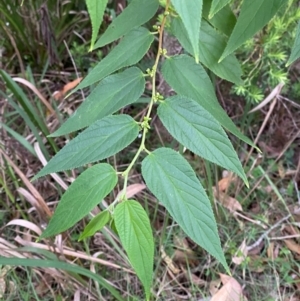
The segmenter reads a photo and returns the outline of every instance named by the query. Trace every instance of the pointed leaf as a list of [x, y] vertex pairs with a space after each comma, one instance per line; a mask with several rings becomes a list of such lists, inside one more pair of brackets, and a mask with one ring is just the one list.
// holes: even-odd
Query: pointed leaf
[[106, 77], [92, 92], [68, 120], [55, 132], [50, 136], [52, 137], [61, 136], [80, 129], [90, 125], [94, 122], [106, 116], [114, 113], [125, 106], [137, 101], [143, 92], [145, 85], [145, 80], [143, 74], [140, 69], [133, 67], [120, 73]]
[[254, 146], [250, 139], [243, 135], [237, 128], [220, 105], [215, 95], [214, 89], [210, 80], [204, 69], [191, 58], [186, 55], [181, 55], [166, 59], [163, 65], [162, 70], [163, 75], [168, 84], [174, 89], [176, 93], [189, 97], [197, 102], [206, 110], [225, 128], [240, 139], [252, 146]]
[[296, 36], [294, 44], [292, 48], [292, 51], [289, 59], [287, 63], [287, 66], [291, 64], [295, 61], [300, 57], [300, 23], [299, 21], [297, 28]]
[[167, 99], [158, 106], [158, 114], [162, 122], [172, 136], [191, 151], [207, 160], [215, 163], [238, 174], [245, 182], [248, 185], [247, 179], [237, 155], [232, 146], [231, 143], [226, 134], [220, 125], [211, 114], [206, 111], [203, 107], [193, 100], [189, 98], [181, 96], [174, 96]]
[[92, 236], [98, 231], [99, 231], [110, 221], [111, 217], [110, 212], [107, 210], [101, 212], [92, 219], [85, 228], [83, 232], [81, 234], [79, 238], [79, 241], [90, 236]]
[[242, 4], [240, 13], [237, 22], [233, 31], [230, 37], [227, 45], [224, 51], [220, 60], [222, 60], [240, 46], [257, 32], [265, 26], [277, 12], [283, 3], [284, 3], [288, 0], [244, 0]]
[[211, 18], [225, 6], [232, 0], [213, 0], [211, 6], [209, 14], [209, 18]]
[[35, 176], [33, 180], [48, 174], [65, 170], [69, 170], [83, 165], [101, 160], [113, 155], [120, 151], [130, 144], [138, 135], [139, 127], [137, 123], [128, 115], [118, 115], [116, 116], [108, 116], [96, 122], [89, 127], [72, 140], [52, 158], [44, 168]]
[[142, 25], [151, 19], [154, 15], [158, 9], [159, 4], [158, 0], [132, 0], [128, 5], [117, 18], [114, 19], [105, 32], [100, 38], [95, 45], [94, 49], [104, 46], [116, 40], [126, 34], [132, 29]]
[[56, 235], [70, 228], [89, 213], [98, 204], [102, 201], [102, 199], [110, 193], [117, 183], [117, 178], [116, 171], [108, 164], [105, 163], [101, 164], [97, 164], [86, 170], [71, 184], [68, 189], [63, 195], [48, 226], [41, 236], [43, 238]]
[[128, 200], [120, 203], [115, 209], [114, 214], [115, 224], [122, 244], [137, 275], [143, 284], [145, 291], [147, 300], [149, 300], [151, 284], [152, 284], [154, 249], [153, 235], [152, 232], [149, 219], [143, 207], [137, 202], [133, 200]]
[[[199, 39], [200, 37], [199, 46], [199, 52], [200, 62], [204, 64], [207, 68], [214, 72], [217, 76], [237, 84], [241, 84], [244, 82], [241, 80], [242, 70], [238, 61], [234, 55], [232, 54], [227, 57], [220, 63], [218, 61], [226, 45], [226, 39], [221, 35], [206, 22], [202, 21], [201, 29]], [[192, 54], [191, 46], [187, 38], [187, 34], [182, 22], [179, 18], [173, 18], [171, 25], [172, 32], [177, 38], [186, 51]]]
[[109, 54], [96, 65], [92, 70], [75, 89], [73, 92], [91, 85], [99, 81], [105, 77], [118, 70], [124, 67], [136, 64], [145, 55], [153, 41], [154, 37], [147, 29], [141, 27], [132, 30], [126, 35], [124, 37], [116, 47], [111, 50]]
[[226, 36], [230, 36], [234, 27], [236, 23], [236, 18], [229, 5], [224, 6], [224, 7], [211, 18], [209, 18], [209, 14], [212, 2], [212, 0], [203, 0], [203, 17], [212, 25], [221, 32], [225, 34]]
[[200, 59], [203, 64], [208, 68], [213, 71], [216, 75], [222, 78], [239, 85], [244, 84], [241, 78], [242, 74], [242, 70], [239, 62], [233, 54], [232, 54], [225, 58], [222, 62], [218, 63], [218, 61], [226, 45], [226, 39], [221, 35], [207, 23], [208, 22], [203, 21], [201, 26], [200, 41], [199, 49], [200, 53]]
[[192, 46], [194, 56], [197, 62], [199, 61], [199, 37], [201, 21], [202, 9], [202, 0], [183, 1], [181, 0], [171, 0], [172, 3], [176, 11], [179, 15], [182, 20], [184, 25], [187, 32], [188, 38]]
[[166, 148], [161, 148], [156, 150], [145, 158], [142, 164], [142, 174], [148, 188], [165, 207], [174, 219], [181, 227], [189, 237], [220, 261], [228, 271], [228, 268], [221, 246], [216, 223], [211, 206], [210, 202], [202, 186], [188, 162], [179, 154], [173, 150]]
[[91, 45], [90, 50], [92, 50], [97, 37], [100, 26], [102, 22], [104, 13], [108, 0], [94, 1], [96, 0], [86, 0], [87, 9], [90, 16], [91, 21], [92, 25], [92, 32]]

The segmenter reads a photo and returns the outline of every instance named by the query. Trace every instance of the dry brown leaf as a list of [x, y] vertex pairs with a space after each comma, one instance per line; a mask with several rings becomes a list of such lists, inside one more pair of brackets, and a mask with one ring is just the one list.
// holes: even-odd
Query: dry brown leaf
[[190, 249], [187, 239], [185, 237], [177, 236], [179, 235], [174, 235], [173, 240], [174, 246], [177, 248], [185, 250], [189, 250]]
[[221, 179], [218, 183], [218, 187], [219, 191], [222, 191], [223, 192], [227, 190], [230, 184], [230, 180], [232, 180], [228, 177]]
[[210, 301], [241, 301], [246, 299], [243, 295], [242, 290], [243, 292], [241, 285], [232, 277], [228, 276], [224, 274], [220, 274], [221, 280], [223, 284], [222, 288], [215, 294], [213, 296]]
[[290, 239], [288, 240], [284, 240], [285, 243], [289, 250], [291, 250], [291, 251], [300, 255], [300, 245], [299, 245], [294, 241]]
[[227, 191], [230, 185], [234, 180], [233, 173], [229, 172], [227, 172], [226, 176], [221, 179], [218, 183], [218, 187], [219, 191]]
[[212, 296], [216, 294], [218, 291], [221, 284], [221, 279], [216, 279], [218, 280], [214, 280], [210, 282], [209, 287], [209, 291]]
[[234, 198], [229, 196], [225, 193], [219, 191], [219, 193], [218, 194], [215, 188], [213, 189], [215, 198], [219, 200], [220, 203], [226, 208], [232, 212], [239, 211], [243, 211], [241, 204]]
[[267, 254], [268, 258], [273, 259], [274, 259], [274, 242], [271, 242], [268, 247], [267, 252]]
[[207, 285], [207, 282], [204, 280], [200, 278], [194, 274], [188, 274], [187, 271], [184, 271], [185, 274], [188, 280], [189, 278], [194, 285], [203, 287]]
[[186, 238], [175, 235], [173, 238], [174, 246], [177, 248], [174, 253], [173, 257], [173, 261], [177, 263], [186, 264], [187, 262], [191, 265], [195, 265], [199, 263], [198, 262], [197, 257], [195, 253], [190, 247]]
[[194, 267], [195, 266], [199, 263], [198, 259], [195, 253], [191, 250], [186, 250], [184, 251], [180, 250], [175, 250], [173, 257], [173, 261], [177, 263], [185, 264], [186, 265], [187, 263], [192, 266]]
[[163, 260], [166, 264], [169, 269], [170, 269], [173, 274], [175, 274], [175, 275], [180, 273], [180, 269], [177, 268], [170, 257], [165, 253], [163, 246], [162, 245], [160, 249], [161, 253], [161, 256]]
[[246, 241], [244, 240], [236, 253], [233, 257], [231, 261], [237, 265], [240, 265], [246, 258], [248, 254], [247, 249]]
[[283, 165], [283, 163], [284, 162], [280, 161], [278, 163], [278, 169], [279, 175], [281, 179], [284, 179], [286, 174], [286, 171]]
[[80, 82], [83, 79], [80, 77], [66, 84], [63, 88], [64, 89], [58, 90], [60, 91], [55, 91], [52, 96], [56, 101], [61, 100], [62, 100], [67, 93], [71, 90], [75, 88]]
[[19, 219], [14, 219], [7, 223], [6, 226], [14, 225], [23, 227], [29, 229], [34, 232], [39, 236], [42, 234], [42, 230], [35, 224], [31, 222], [25, 220]]

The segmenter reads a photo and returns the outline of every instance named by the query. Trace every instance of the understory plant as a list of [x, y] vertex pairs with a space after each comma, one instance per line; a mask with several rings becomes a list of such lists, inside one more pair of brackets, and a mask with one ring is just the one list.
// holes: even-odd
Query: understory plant
[[276, 85], [281, 84], [288, 85], [289, 83], [287, 60], [291, 46], [296, 34], [296, 23], [300, 18], [300, 9], [298, 1], [288, 0], [286, 5], [282, 5], [275, 17], [271, 20], [265, 28], [250, 39], [245, 44], [236, 54], [240, 59], [243, 72], [243, 83], [234, 85], [232, 89], [234, 93], [245, 98], [249, 102], [256, 103], [263, 100], [266, 90], [272, 90]]
[[[157, 105], [157, 114], [164, 126], [179, 143], [200, 157], [235, 173], [249, 186], [245, 173], [225, 130], [252, 146], [252, 142], [240, 132], [219, 104], [207, 70], [224, 79], [236, 84], [242, 84], [242, 69], [234, 54], [235, 50], [265, 26], [287, 1], [283, 0], [243, 0], [237, 20], [230, 7], [228, 0], [195, 0], [191, 1], [173, 0], [132, 0], [119, 16], [115, 18], [98, 41], [97, 36], [107, 1], [86, 0], [93, 27], [91, 50], [95, 50], [119, 40], [116, 46], [94, 67], [73, 92], [97, 84], [90, 94], [73, 115], [50, 136], [57, 137], [84, 129], [61, 149], [32, 180], [49, 174], [72, 169], [96, 162], [80, 174], [63, 195], [50, 222], [40, 239], [48, 238], [67, 230], [83, 218], [111, 192], [119, 181], [124, 185], [122, 190], [108, 208], [92, 219], [81, 234], [80, 240], [90, 236], [106, 225], [113, 227], [117, 232], [131, 264], [144, 287], [146, 300], [150, 300], [154, 259], [154, 242], [148, 214], [138, 201], [126, 197], [128, 178], [133, 167], [141, 162], [142, 175], [147, 187], [189, 237], [222, 263], [226, 271], [230, 273], [221, 245], [213, 212], [209, 198], [188, 161], [178, 151], [165, 147], [152, 149], [147, 140], [153, 109]], [[137, 101], [144, 93], [146, 80], [150, 81], [152, 90], [146, 113], [140, 122], [125, 114], [117, 114], [119, 110]], [[109, 164], [99, 162], [121, 151], [139, 138], [139, 147], [128, 167], [124, 171], [117, 170]], [[184, 50], [183, 54], [170, 56], [164, 48], [163, 39], [166, 23], [171, 33], [178, 39]], [[145, 73], [137, 66], [156, 39], [158, 43], [154, 64]], [[159, 94], [157, 90], [158, 72], [177, 94], [171, 97]], [[299, 58], [299, 29], [289, 63]], [[159, 22], [149, 29], [149, 22], [158, 12], [163, 14]], [[142, 153], [146, 157], [141, 161]]]
[[2, 0], [0, 3], [0, 35], [1, 39], [0, 48], [3, 53], [2, 62], [8, 68], [15, 68], [18, 60], [19, 67], [24, 75], [26, 69], [23, 65], [34, 67], [38, 66], [59, 65], [62, 61], [66, 61], [64, 53], [67, 53], [64, 41], [69, 47], [79, 39], [75, 32], [82, 32], [81, 43], [84, 38], [84, 34], [83, 30], [88, 24], [88, 19], [84, 13], [85, 4], [81, 1], [64, 1], [50, 0], [46, 1], [38, 0], [19, 1], [11, 0]]

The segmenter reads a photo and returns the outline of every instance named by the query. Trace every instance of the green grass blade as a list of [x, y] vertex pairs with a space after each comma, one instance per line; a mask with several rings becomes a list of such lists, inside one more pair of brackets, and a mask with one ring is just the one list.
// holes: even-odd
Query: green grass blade
[[4, 96], [8, 101], [9, 103], [23, 119], [25, 122], [25, 123], [30, 129], [34, 135], [37, 140], [42, 151], [45, 156], [45, 157], [48, 161], [50, 158], [49, 152], [48, 151], [41, 137], [37, 128], [33, 123], [28, 115], [23, 109], [22, 107], [21, 107], [9, 97], [6, 95], [1, 91], [0, 90], [0, 95]]
[[0, 265], [21, 266], [27, 267], [42, 268], [54, 268], [82, 275], [90, 278], [98, 282], [101, 286], [107, 290], [119, 301], [126, 301], [111, 285], [107, 283], [105, 279], [100, 276], [93, 273], [88, 270], [76, 265], [67, 263], [61, 261], [55, 260], [32, 259], [14, 258], [8, 258], [0, 256]]
[[34, 149], [30, 143], [22, 136], [18, 133], [3, 123], [0, 122], [0, 129], [1, 127], [1, 126], [13, 137], [22, 145], [33, 155], [36, 156], [35, 150]]

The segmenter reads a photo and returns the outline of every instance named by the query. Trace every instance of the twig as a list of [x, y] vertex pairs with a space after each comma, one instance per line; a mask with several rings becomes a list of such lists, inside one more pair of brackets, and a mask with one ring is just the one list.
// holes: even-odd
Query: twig
[[[257, 247], [261, 244], [261, 243], [270, 233], [272, 231], [276, 228], [280, 226], [283, 222], [289, 219], [292, 215], [290, 212], [289, 214], [280, 220], [275, 224], [269, 228], [269, 229], [260, 236], [256, 242], [249, 246], [247, 246], [247, 250], [248, 252]], [[300, 208], [293, 212], [296, 213], [300, 211]]]
[[257, 106], [248, 112], [248, 114], [250, 114], [261, 109], [262, 108], [275, 98], [277, 98], [281, 91], [284, 85], [285, 84], [282, 83], [278, 84], [264, 100]]

